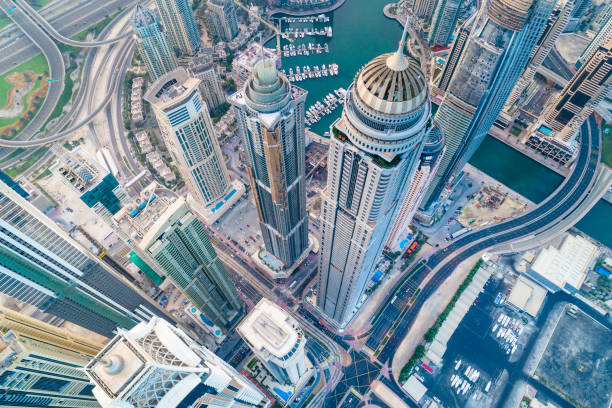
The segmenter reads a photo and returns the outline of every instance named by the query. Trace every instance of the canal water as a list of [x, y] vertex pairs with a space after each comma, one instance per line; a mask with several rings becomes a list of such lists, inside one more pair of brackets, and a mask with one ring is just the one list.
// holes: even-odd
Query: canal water
[[[403, 29], [397, 22], [384, 17], [381, 9], [391, 0], [346, 0], [345, 4], [329, 14], [331, 22], [318, 24], [317, 27], [332, 25], [333, 38], [308, 36], [295, 40], [294, 45], [311, 42], [328, 44], [330, 53], [315, 55], [283, 58], [283, 68], [287, 73], [290, 67], [295, 71], [296, 66], [310, 66], [334, 63], [339, 65], [339, 76], [308, 79], [295, 84], [308, 90], [307, 107], [323, 99], [329, 93], [338, 88], [348, 88], [358, 70], [373, 58], [383, 53], [395, 51]], [[563, 179], [556, 173], [492, 137], [487, 137], [470, 161], [472, 165], [534, 202], [540, 202], [556, 189]], [[612, 248], [612, 205], [602, 200], [577, 224], [577, 228], [606, 245]], [[329, 126], [341, 113], [341, 106], [331, 114], [324, 117], [310, 128], [320, 136], [329, 131]], [[272, 39], [266, 46], [274, 48], [276, 39]], [[309, 24], [291, 24], [290, 27], [305, 27]]]

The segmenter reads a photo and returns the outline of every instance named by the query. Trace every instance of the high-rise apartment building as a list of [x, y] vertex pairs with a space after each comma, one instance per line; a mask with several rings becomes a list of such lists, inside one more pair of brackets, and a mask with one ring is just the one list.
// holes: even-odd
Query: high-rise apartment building
[[269, 402], [262, 392], [237, 371], [209, 350], [197, 343], [181, 330], [160, 319], [154, 318], [147, 323], [142, 323], [129, 331], [121, 330], [84, 369], [94, 386], [93, 393], [102, 407], [149, 408], [161, 407], [172, 408], [193, 408], [204, 407], [215, 408], [238, 407], [245, 408], [266, 406]]
[[151, 10], [139, 3], [137, 3], [131, 16], [131, 20], [136, 32], [138, 41], [137, 43], [139, 54], [145, 63], [152, 79], [154, 80], [167, 73], [173, 70], [177, 67], [177, 63], [173, 48], [168, 37], [167, 33], [162, 26], [155, 12]]
[[211, 110], [226, 102], [225, 94], [224, 94], [219, 76], [214, 67], [212, 60], [207, 56], [196, 56], [190, 64], [189, 63], [188, 70], [192, 76], [200, 80], [200, 91], [203, 99], [210, 111]]
[[575, 18], [579, 21], [585, 15], [588, 8], [592, 1], [593, 0], [575, 0], [573, 9], [571, 17]]
[[290, 267], [303, 256], [309, 247], [308, 238], [308, 217], [306, 208], [304, 103], [306, 99], [306, 91], [291, 84], [287, 78], [277, 70], [274, 61], [264, 57], [255, 66], [253, 71], [241, 90], [229, 98], [234, 107], [243, 138], [247, 171], [250, 180], [266, 251], [277, 259], [286, 268]]
[[474, 22], [474, 26], [458, 66], [453, 75], [446, 95], [436, 114], [436, 120], [440, 125], [446, 136], [446, 149], [441, 159], [440, 165], [420, 207], [427, 208], [435, 201], [446, 184], [458, 173], [480, 145], [498, 116], [518, 79], [523, 72], [554, 6], [555, 0], [527, 0], [518, 2], [513, 0], [492, 0], [487, 6], [482, 8]]
[[186, 55], [193, 56], [200, 47], [200, 37], [191, 6], [189, 0], [154, 0], [164, 28], [169, 34], [170, 41], [176, 51], [181, 55]]
[[468, 20], [459, 30], [457, 36], [454, 42], [449, 55], [447, 59], [443, 73], [438, 84], [438, 88], [443, 91], [446, 92], [459, 62], [468, 40], [470, 32], [471, 23]]
[[110, 337], [117, 326], [131, 328], [137, 323], [156, 315], [168, 318], [162, 310], [140, 290], [130, 284], [83, 248], [49, 218], [4, 183], [0, 182], [0, 292], [32, 305], [44, 311], [106, 336]]
[[407, 236], [410, 232], [410, 228], [413, 218], [426, 191], [430, 180], [437, 169], [438, 164], [445, 145], [445, 140], [444, 135], [440, 127], [435, 123], [429, 124], [422, 151], [419, 166], [411, 183], [401, 203], [401, 207], [390, 231], [386, 246], [392, 251], [402, 250], [407, 241]]
[[236, 6], [232, 0], [210, 0], [207, 4], [208, 17], [209, 23], [214, 35], [220, 40], [228, 42], [232, 40], [239, 32], [236, 13]]
[[144, 97], [151, 105], [156, 116], [163, 137], [168, 149], [176, 160], [180, 172], [193, 197], [204, 207], [208, 207], [220, 201], [230, 192], [231, 182], [220, 148], [207, 107], [203, 102], [199, 89], [200, 80], [189, 76], [185, 68], [180, 68], [161, 77], [151, 85]]
[[551, 14], [541, 35], [525, 70], [519, 79], [505, 104], [507, 109], [511, 109], [522, 93], [528, 86], [532, 82], [536, 72], [540, 67], [568, 23], [573, 9], [573, 0], [560, 0]]
[[461, 6], [462, 0], [438, 0], [432, 19], [432, 23], [428, 38], [429, 44], [432, 44], [445, 46], [450, 43], [454, 32], [458, 17], [459, 9]]
[[436, 0], [414, 0], [412, 4], [412, 11], [417, 17], [429, 19], [431, 18]]
[[361, 68], [347, 91], [342, 116], [332, 125], [328, 159], [328, 176], [326, 189], [322, 191], [321, 228], [321, 244], [318, 283], [317, 306], [332, 324], [342, 328], [348, 323], [381, 254], [404, 197], [418, 167], [430, 111], [427, 82], [418, 62], [404, 54], [407, 31], [406, 26], [397, 51], [378, 56]]
[[612, 39], [612, 18], [610, 18], [602, 25], [597, 34], [592, 40], [586, 49], [585, 49], [576, 63], [576, 67], [580, 68], [595, 52], [599, 47], [604, 46]]
[[142, 239], [140, 247], [154, 259], [166, 274], [197, 308], [218, 326], [225, 330], [229, 330], [242, 315], [242, 301], [234, 285], [229, 278], [211, 243], [202, 223], [191, 211], [184, 199], [180, 198], [171, 204], [156, 220]]
[[237, 330], [256, 356], [280, 383], [291, 385], [296, 385], [307, 370], [305, 348], [306, 338], [304, 333], [295, 319], [273, 302], [263, 297], [255, 307], [240, 324]]
[[0, 406], [20, 408], [27, 407], [68, 407], [99, 408], [100, 406], [92, 393], [92, 387], [81, 367], [86, 364], [102, 349], [103, 345], [82, 337], [73, 335], [68, 331], [42, 322], [6, 308], [0, 306]]
[[545, 126], [554, 132], [554, 137], [565, 142], [571, 141], [575, 136], [579, 128], [610, 89], [612, 84], [612, 38], [608, 43], [600, 46], [577, 72], [572, 79], [565, 87], [557, 99], [546, 113]]

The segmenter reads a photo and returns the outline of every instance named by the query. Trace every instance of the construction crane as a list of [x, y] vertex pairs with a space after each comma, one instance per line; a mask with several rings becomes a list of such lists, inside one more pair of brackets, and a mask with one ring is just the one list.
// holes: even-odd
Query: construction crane
[[262, 23], [272, 30], [272, 31], [276, 33], [276, 49], [279, 60], [281, 56], [280, 37], [282, 37], [291, 43], [295, 41], [281, 31], [281, 30], [271, 23], [264, 19], [256, 13], [250, 10], [247, 6], [243, 5], [240, 1], [234, 0], [234, 3], [239, 7], [246, 11], [249, 14], [256, 18]]

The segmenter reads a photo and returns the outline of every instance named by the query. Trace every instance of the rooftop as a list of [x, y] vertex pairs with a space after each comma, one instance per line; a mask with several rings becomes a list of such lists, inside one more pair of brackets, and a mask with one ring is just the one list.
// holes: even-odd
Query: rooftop
[[256, 350], [269, 353], [277, 358], [282, 359], [287, 356], [298, 342], [301, 336], [303, 336], [296, 320], [277, 305], [264, 297], [260, 301], [241, 323], [237, 329], [241, 336]]
[[153, 84], [152, 83], [143, 98], [160, 109], [167, 109], [172, 108], [176, 105], [182, 103], [187, 97], [191, 95], [193, 90], [197, 90], [200, 80], [196, 78], [191, 77], [187, 71], [183, 68], [179, 68], [160, 77]]

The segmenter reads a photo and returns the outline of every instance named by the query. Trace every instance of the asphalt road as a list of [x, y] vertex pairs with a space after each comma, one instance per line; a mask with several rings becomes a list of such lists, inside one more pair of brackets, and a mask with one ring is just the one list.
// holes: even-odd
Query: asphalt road
[[[70, 37], [95, 24], [117, 11], [121, 7], [125, 7], [125, 0], [105, 0], [103, 3], [95, 0], [81, 0], [78, 4], [62, 13], [47, 20], [58, 32], [67, 37]], [[0, 37], [0, 74], [5, 72], [41, 53], [31, 40], [21, 34], [13, 34], [9, 37]], [[1, 5], [3, 10], [7, 10], [15, 5], [11, 0], [2, 0]], [[48, 14], [43, 10], [40, 14], [45, 18]], [[11, 14], [19, 10], [17, 9], [10, 12]], [[23, 14], [20, 10], [19, 13]]]
[[0, 0], [0, 6], [5, 14], [13, 21], [38, 48], [45, 56], [49, 65], [49, 76], [50, 80], [47, 94], [40, 107], [36, 115], [14, 139], [21, 140], [27, 139], [34, 135], [44, 124], [53, 111], [64, 89], [65, 67], [62, 56], [57, 46], [37, 24], [26, 14], [18, 8], [11, 9], [16, 5], [11, 0]]
[[[439, 251], [429, 258], [426, 264], [418, 268], [410, 281], [420, 284], [428, 274], [430, 270], [442, 265], [431, 279], [427, 282], [413, 304], [404, 316], [381, 352], [378, 358], [380, 362], [392, 362], [395, 352], [411, 326], [424, 303], [451, 274], [459, 264], [476, 253], [504, 242], [508, 242], [524, 236], [528, 236], [536, 231], [549, 225], [553, 225], [581, 200], [595, 176], [597, 166], [599, 162], [599, 130], [592, 116], [581, 126], [581, 148], [573, 171], [564, 184], [543, 203], [531, 212], [510, 221], [476, 231], [454, 242], [445, 249]], [[403, 286], [400, 290], [406, 290]]]

